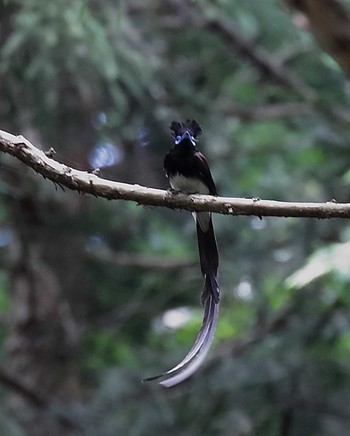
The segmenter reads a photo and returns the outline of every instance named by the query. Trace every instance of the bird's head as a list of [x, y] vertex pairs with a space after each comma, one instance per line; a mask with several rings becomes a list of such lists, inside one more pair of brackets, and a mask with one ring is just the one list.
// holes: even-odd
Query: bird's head
[[197, 121], [188, 119], [186, 122], [181, 122], [173, 121], [170, 126], [170, 129], [173, 133], [175, 140], [175, 145], [184, 144], [191, 144], [196, 147], [196, 138], [202, 133], [202, 129]]

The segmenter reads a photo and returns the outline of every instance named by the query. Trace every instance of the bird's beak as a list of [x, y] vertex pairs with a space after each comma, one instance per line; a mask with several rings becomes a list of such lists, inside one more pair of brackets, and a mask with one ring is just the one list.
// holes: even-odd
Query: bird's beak
[[181, 142], [187, 139], [188, 140], [192, 142], [192, 138], [189, 132], [187, 131], [185, 131], [181, 137]]

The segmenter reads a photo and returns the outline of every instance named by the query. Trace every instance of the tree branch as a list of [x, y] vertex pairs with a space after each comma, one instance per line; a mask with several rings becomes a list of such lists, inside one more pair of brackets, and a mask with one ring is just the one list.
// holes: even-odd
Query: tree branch
[[298, 117], [312, 114], [315, 110], [313, 106], [307, 103], [281, 103], [262, 105], [238, 105], [233, 103], [227, 99], [222, 99], [217, 103], [219, 111], [220, 110], [226, 115], [233, 115], [245, 120], [266, 120], [284, 118], [288, 118], [298, 116]]
[[350, 218], [350, 203], [337, 203], [333, 201], [322, 203], [285, 202], [268, 200], [224, 197], [217, 197], [202, 195], [173, 194], [168, 191], [106, 180], [87, 172], [77, 170], [60, 163], [50, 158], [41, 150], [37, 148], [22, 136], [16, 136], [0, 130], [0, 150], [15, 157], [44, 177], [63, 187], [83, 193], [89, 194], [111, 200], [115, 199], [133, 201], [139, 204], [151, 206], [159, 206], [174, 209], [181, 209], [191, 211], [209, 211], [229, 215], [293, 217], [328, 218]]
[[285, 0], [286, 4], [292, 8], [296, 9], [306, 16], [310, 27], [322, 48], [328, 52], [338, 63], [349, 78], [350, 74], [350, 11], [340, 2], [336, 0]]
[[278, 60], [276, 56], [272, 55], [252, 41], [242, 36], [237, 27], [227, 20], [225, 16], [214, 8], [210, 10], [211, 14], [205, 13], [209, 6], [200, 2], [187, 2], [183, 0], [172, 0], [172, 2], [177, 8], [178, 13], [182, 16], [183, 20], [190, 21], [191, 25], [194, 23], [218, 35], [232, 51], [249, 60], [253, 66], [265, 76], [277, 83], [287, 88], [291, 89], [300, 96], [305, 101], [313, 102], [315, 98], [314, 90], [295, 73], [289, 69]]
[[44, 394], [40, 392], [35, 390], [31, 387], [27, 385], [20, 380], [14, 375], [9, 373], [5, 368], [0, 368], [0, 383], [6, 386], [27, 400], [35, 406], [41, 408], [48, 407], [49, 400], [44, 396]]
[[63, 415], [60, 411], [56, 411], [51, 407], [55, 404], [51, 399], [38, 390], [35, 389], [24, 382], [14, 375], [9, 372], [4, 368], [0, 367], [0, 383], [9, 388], [16, 393], [28, 401], [34, 406], [40, 409], [44, 409], [54, 414], [53, 415], [64, 428], [79, 431], [80, 435], [80, 428], [79, 424], [75, 422], [68, 417]]
[[307, 101], [313, 101], [315, 97], [314, 91], [304, 81], [278, 61], [278, 59], [242, 36], [230, 23], [226, 22], [224, 18], [214, 17], [204, 19], [204, 27], [218, 34], [227, 44], [231, 48], [246, 58], [258, 69], [267, 76], [272, 78], [278, 83], [293, 90]]

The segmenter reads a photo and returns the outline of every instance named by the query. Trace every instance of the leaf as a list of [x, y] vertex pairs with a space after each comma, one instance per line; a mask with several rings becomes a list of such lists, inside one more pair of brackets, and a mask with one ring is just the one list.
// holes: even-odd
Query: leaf
[[340, 276], [350, 281], [350, 242], [334, 244], [319, 250], [311, 256], [306, 265], [298, 270], [286, 280], [286, 284], [288, 287], [301, 288], [307, 285], [313, 281], [323, 276], [332, 272], [336, 273]]

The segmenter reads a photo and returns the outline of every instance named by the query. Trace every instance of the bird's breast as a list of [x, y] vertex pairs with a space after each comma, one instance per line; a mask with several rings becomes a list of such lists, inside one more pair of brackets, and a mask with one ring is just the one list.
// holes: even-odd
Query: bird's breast
[[195, 193], [207, 195], [210, 194], [208, 187], [199, 179], [194, 178], [186, 177], [178, 173], [174, 175], [169, 176], [169, 183], [173, 189], [178, 190], [185, 192], [189, 194], [195, 194]]

